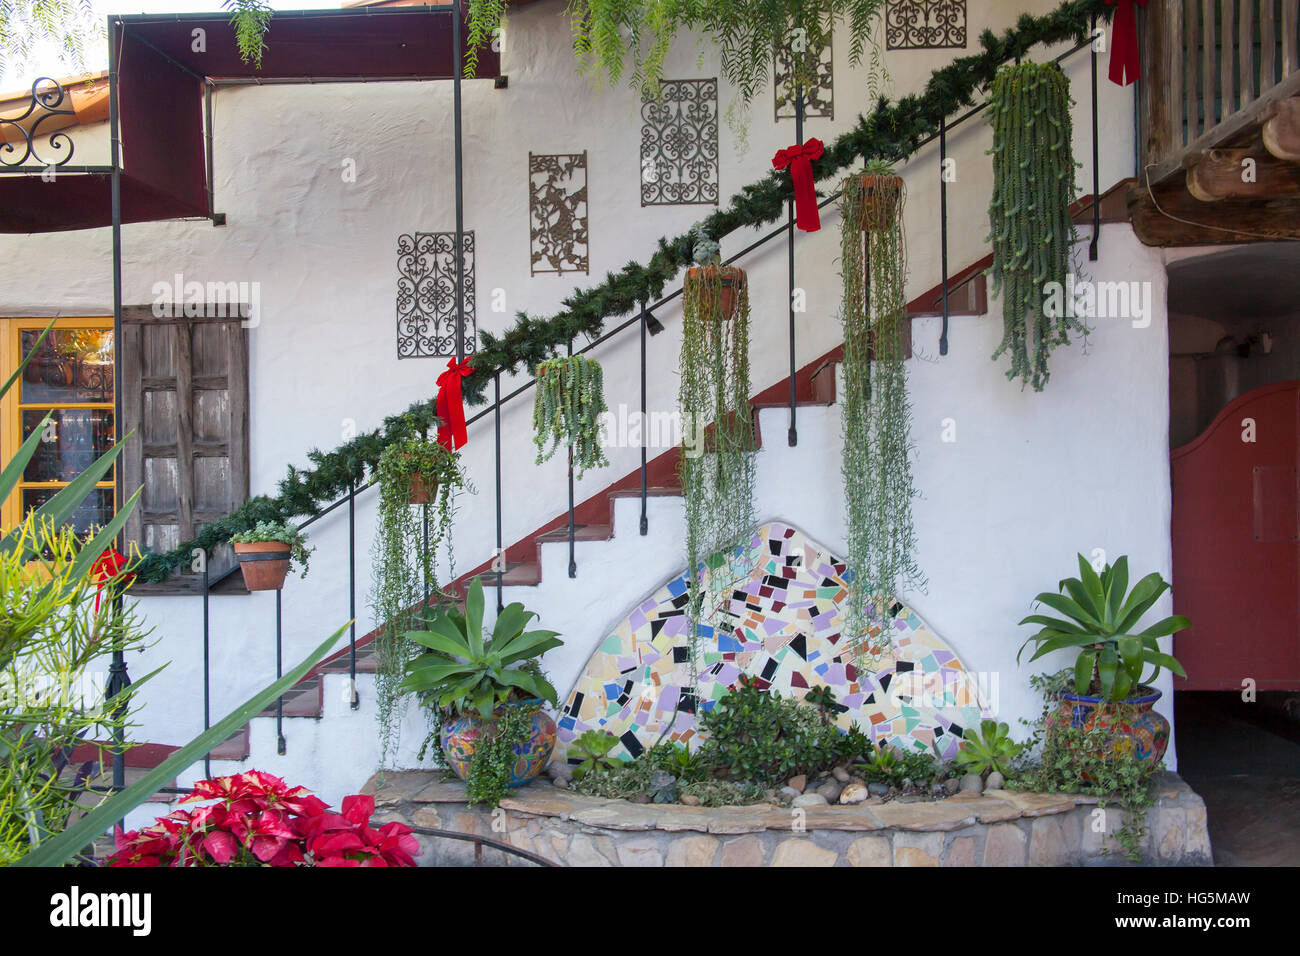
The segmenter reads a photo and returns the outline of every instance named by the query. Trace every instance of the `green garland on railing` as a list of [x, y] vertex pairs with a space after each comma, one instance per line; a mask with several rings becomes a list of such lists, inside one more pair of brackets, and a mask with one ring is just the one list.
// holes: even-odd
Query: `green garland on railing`
[[572, 464], [576, 477], [581, 478], [588, 469], [609, 466], [600, 443], [601, 417], [607, 410], [603, 389], [603, 371], [599, 362], [581, 355], [554, 358], [541, 363], [535, 368], [534, 442], [538, 450], [536, 464], [541, 464], [550, 459], [562, 445], [572, 450]]
[[1069, 331], [1087, 332], [1083, 324], [1063, 308], [1057, 317], [1046, 313], [1046, 287], [1050, 282], [1065, 287], [1076, 235], [1070, 209], [1076, 191], [1069, 81], [1057, 63], [1027, 63], [1004, 67], [993, 82], [988, 119], [993, 131], [994, 190], [990, 204], [990, 241], [993, 247], [992, 292], [1003, 299], [1004, 336], [992, 359], [1009, 350], [1012, 362], [1006, 376], [1040, 392], [1050, 378], [1047, 358], [1056, 346], [1069, 344]]
[[[987, 30], [980, 38], [983, 52], [958, 59], [933, 74], [923, 93], [892, 102], [882, 99], [872, 113], [832, 143], [813, 165], [814, 176], [821, 181], [871, 158], [897, 162], [913, 153], [925, 138], [937, 133], [941, 121], [974, 103], [975, 94], [992, 83], [1000, 66], [1036, 46], [1088, 39], [1092, 19], [1110, 21], [1115, 9], [1103, 0], [1069, 0], [1054, 12], [1037, 17], [1026, 14], [1000, 37]], [[626, 315], [661, 296], [667, 283], [694, 260], [695, 237], [690, 234], [661, 240], [647, 264], [629, 263], [599, 286], [577, 291], [564, 302], [565, 310], [548, 320], [520, 313], [516, 324], [499, 337], [481, 329], [471, 375], [463, 379], [463, 394], [470, 404], [479, 404], [495, 376], [537, 366], [579, 336], [598, 336], [607, 318]], [[195, 548], [209, 551], [262, 520], [285, 521], [313, 515], [372, 473], [386, 444], [415, 436], [437, 424], [433, 399], [413, 404], [406, 413], [386, 419], [381, 428], [357, 437], [328, 453], [314, 450], [306, 456], [315, 468], [301, 469], [291, 466], [275, 497], [257, 496], [171, 552], [145, 555], [137, 573], [142, 581], [161, 581], [192, 565]], [[734, 196], [729, 207], [706, 218], [703, 233], [715, 240], [741, 228], [763, 226], [783, 217], [792, 191], [788, 174], [774, 172]]]

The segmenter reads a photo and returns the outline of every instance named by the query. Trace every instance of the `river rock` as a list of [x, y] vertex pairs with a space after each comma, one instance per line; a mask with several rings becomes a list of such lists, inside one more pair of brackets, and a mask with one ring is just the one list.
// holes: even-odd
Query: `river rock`
[[791, 778], [787, 782], [787, 786], [802, 793], [806, 789], [808, 776], [801, 774]]
[[832, 773], [833, 778], [842, 784], [846, 784], [850, 782], [851, 778], [847, 768], [841, 765], [833, 768]]
[[985, 783], [985, 790], [999, 790], [1003, 788], [1005, 784], [1005, 780], [1004, 775], [997, 771], [993, 771], [989, 775]]
[[846, 805], [860, 804], [866, 801], [869, 795], [866, 787], [859, 784], [849, 783], [843, 789], [839, 797], [839, 803]]
[[868, 785], [868, 790], [871, 795], [879, 796], [883, 797], [889, 794], [891, 788], [887, 785], [879, 782], [873, 782]]
[[796, 808], [809, 808], [829, 805], [827, 800], [822, 794], [815, 792], [801, 794], [792, 800], [792, 806]]
[[978, 794], [982, 792], [984, 788], [984, 782], [980, 774], [968, 773], [961, 778], [959, 782], [959, 790]]

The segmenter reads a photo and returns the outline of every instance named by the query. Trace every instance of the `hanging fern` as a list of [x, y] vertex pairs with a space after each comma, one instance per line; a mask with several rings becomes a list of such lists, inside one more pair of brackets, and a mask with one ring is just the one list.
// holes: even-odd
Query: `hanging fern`
[[844, 379], [842, 476], [844, 481], [849, 568], [852, 576], [844, 628], [859, 659], [878, 659], [887, 648], [893, 600], [904, 588], [925, 586], [914, 559], [916, 541], [911, 504], [916, 494], [911, 471], [910, 403], [907, 392], [905, 363], [907, 308], [905, 289], [907, 266], [902, 212], [905, 194], [903, 180], [884, 164], [869, 164], [865, 172], [844, 181], [841, 202], [841, 253], [843, 292]]
[[1068, 344], [1071, 329], [1086, 334], [1086, 327], [1065, 310], [1058, 316], [1048, 315], [1045, 309], [1047, 283], [1066, 283], [1076, 236], [1070, 210], [1076, 191], [1069, 81], [1057, 63], [1026, 63], [1004, 67], [993, 81], [988, 119], [993, 128], [994, 193], [990, 204], [993, 294], [1002, 296], [1005, 334], [992, 358], [1010, 352], [1011, 366], [1006, 375], [1041, 391], [1050, 377], [1048, 358], [1055, 346]]
[[598, 362], [580, 355], [550, 359], [538, 364], [534, 373], [537, 381], [533, 417], [534, 441], [538, 449], [537, 465], [549, 460], [562, 444], [572, 450], [572, 463], [577, 477], [581, 478], [587, 469], [609, 466], [600, 443], [601, 417], [607, 410], [603, 392], [603, 370]]
[[718, 266], [713, 249], [700, 254], [715, 261], [690, 269], [685, 282], [679, 395], [684, 441], [680, 470], [687, 524], [687, 562], [689, 581], [690, 682], [692, 694], [699, 674], [699, 639], [702, 628], [726, 626], [715, 613], [722, 599], [751, 567], [749, 540], [754, 528], [755, 438], [750, 406], [749, 307], [746, 276], [742, 269]]
[[[406, 664], [420, 648], [404, 638], [405, 633], [416, 628], [420, 609], [429, 602], [444, 600], [436, 579], [436, 558], [439, 548], [445, 544], [449, 568], [454, 578], [454, 554], [451, 535], [456, 493], [467, 486], [458, 456], [437, 443], [423, 439], [409, 439], [386, 447], [378, 462], [379, 496], [376, 535], [372, 550], [374, 582], [369, 601], [375, 620], [383, 628], [376, 642], [376, 689], [382, 766], [396, 750], [407, 698], [397, 689], [405, 675]], [[426, 532], [426, 510], [412, 502], [413, 491], [424, 490], [431, 499]]]
[[[656, 95], [667, 56], [679, 31], [702, 31], [720, 50], [722, 71], [746, 103], [763, 90], [772, 72], [774, 51], [797, 37], [811, 55], [795, 58], [794, 80], [811, 87], [816, 79], [817, 53], [829, 40], [835, 24], [846, 24], [850, 40], [850, 62], [855, 66], [861, 62], [867, 47], [878, 45], [877, 28], [885, 0], [568, 0], [567, 10], [572, 32], [574, 53], [582, 69], [615, 85], [627, 74], [633, 86]], [[505, 0], [470, 0], [470, 45], [489, 42], [506, 6]], [[473, 52], [465, 64], [468, 76], [472, 57]]]
[[238, 50], [243, 61], [260, 69], [266, 45], [265, 36], [269, 32], [273, 11], [268, 0], [223, 0], [223, 8], [231, 13], [230, 22], [234, 28]]

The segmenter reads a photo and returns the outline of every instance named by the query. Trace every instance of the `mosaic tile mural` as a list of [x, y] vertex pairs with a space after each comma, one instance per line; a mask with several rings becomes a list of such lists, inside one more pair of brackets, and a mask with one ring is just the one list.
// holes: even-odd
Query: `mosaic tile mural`
[[669, 728], [665, 741], [698, 742], [697, 713], [710, 711], [744, 673], [776, 692], [801, 699], [811, 687], [829, 686], [842, 708], [838, 723], [844, 730], [855, 723], [877, 741], [908, 749], [937, 749], [946, 759], [954, 755], [963, 730], [986, 715], [996, 688], [983, 685], [910, 608], [896, 603], [890, 627], [873, 629], [857, 651], [842, 640], [840, 610], [847, 597], [846, 564], [788, 524], [773, 522], [758, 529], [744, 552], [754, 556], [752, 569], [719, 604], [716, 628], [701, 628], [697, 702], [690, 693], [690, 652], [685, 614], [687, 583], [685, 573], [668, 582], [630, 613], [600, 643], [559, 714], [558, 757], [570, 741], [588, 729], [602, 729], [620, 737], [619, 757], [636, 756]]

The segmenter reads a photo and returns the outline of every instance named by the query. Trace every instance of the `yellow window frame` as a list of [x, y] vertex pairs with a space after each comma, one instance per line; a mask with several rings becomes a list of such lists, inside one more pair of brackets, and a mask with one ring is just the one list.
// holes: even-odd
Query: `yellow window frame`
[[[22, 444], [22, 411], [29, 409], [57, 410], [98, 409], [114, 410], [114, 402], [24, 403], [20, 401], [22, 381], [18, 379], [0, 402], [0, 454], [5, 464], [11, 461]], [[21, 337], [23, 331], [44, 329], [50, 322], [50, 317], [0, 317], [0, 382], [6, 380], [17, 368], [23, 357]], [[32, 482], [21, 480], [0, 507], [0, 525], [11, 530], [22, 518], [22, 493], [24, 489], [62, 488], [67, 482], [54, 481]], [[54, 320], [54, 329], [113, 329], [112, 316], [62, 316]], [[118, 505], [114, 477], [116, 464], [108, 479], [97, 483], [95, 487], [113, 490], [113, 509]], [[119, 343], [113, 341], [114, 363], [118, 360]], [[114, 418], [114, 441], [121, 425]]]

